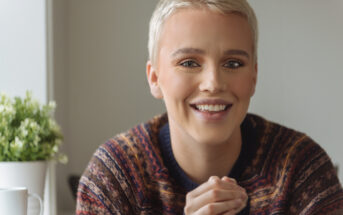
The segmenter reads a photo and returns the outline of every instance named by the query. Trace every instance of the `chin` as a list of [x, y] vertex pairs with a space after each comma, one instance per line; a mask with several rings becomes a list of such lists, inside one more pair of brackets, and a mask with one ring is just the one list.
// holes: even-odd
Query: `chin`
[[224, 144], [229, 142], [232, 132], [231, 133], [228, 129], [224, 130], [226, 131], [218, 132], [218, 130], [212, 131], [212, 132], [208, 130], [203, 132], [195, 132], [197, 133], [193, 136], [195, 140], [195, 141], [201, 144], [212, 145], [219, 145]]

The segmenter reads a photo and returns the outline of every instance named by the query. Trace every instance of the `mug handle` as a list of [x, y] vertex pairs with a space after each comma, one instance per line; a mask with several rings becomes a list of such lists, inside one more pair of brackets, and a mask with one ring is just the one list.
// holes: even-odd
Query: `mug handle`
[[43, 202], [41, 198], [38, 194], [34, 193], [30, 193], [28, 194], [30, 198], [31, 197], [32, 197], [38, 200], [40, 205], [40, 215], [43, 215]]

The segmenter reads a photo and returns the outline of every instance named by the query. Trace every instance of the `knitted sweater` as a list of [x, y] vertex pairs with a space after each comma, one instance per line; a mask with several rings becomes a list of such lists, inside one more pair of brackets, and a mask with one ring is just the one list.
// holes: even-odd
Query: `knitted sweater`
[[[248, 136], [247, 146], [242, 148], [244, 155], [243, 163], [244, 169], [235, 175], [237, 182], [246, 189], [249, 196], [249, 214], [259, 215], [270, 214], [301, 214], [305, 215], [326, 214], [343, 214], [343, 190], [330, 159], [323, 149], [306, 135], [281, 126], [254, 115], [248, 114], [241, 126], [248, 131], [244, 136]], [[180, 185], [165, 164], [158, 139], [160, 129], [168, 122], [166, 114], [155, 118], [147, 123], [136, 126], [127, 132], [120, 134], [109, 140], [98, 148], [80, 180], [77, 197], [77, 205], [76, 214], [80, 215], [113, 214], [182, 214], [185, 201], [186, 189]]]

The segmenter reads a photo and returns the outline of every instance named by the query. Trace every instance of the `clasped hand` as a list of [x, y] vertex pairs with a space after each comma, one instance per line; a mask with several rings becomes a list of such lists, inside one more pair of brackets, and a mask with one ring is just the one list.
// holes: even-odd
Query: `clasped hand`
[[227, 177], [220, 178], [216, 176], [211, 176], [208, 181], [202, 184], [198, 187], [186, 195], [186, 204], [183, 212], [187, 215], [233, 215], [239, 213], [247, 205], [248, 196], [244, 188], [240, 187], [234, 179]]

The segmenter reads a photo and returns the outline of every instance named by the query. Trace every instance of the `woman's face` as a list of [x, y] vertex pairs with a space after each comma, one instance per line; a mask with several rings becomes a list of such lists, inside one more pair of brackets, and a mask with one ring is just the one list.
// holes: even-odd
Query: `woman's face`
[[165, 22], [161, 34], [156, 64], [152, 65], [148, 61], [147, 72], [148, 78], [152, 93], [157, 98], [163, 98], [167, 109], [172, 136], [176, 136], [185, 141], [194, 141], [207, 144], [218, 144], [228, 142], [232, 136], [240, 132], [240, 126], [247, 112], [251, 97], [254, 93], [256, 83], [257, 69], [253, 54], [253, 43], [251, 31], [246, 19], [236, 14], [225, 15], [203, 9], [180, 9], [168, 18]]

